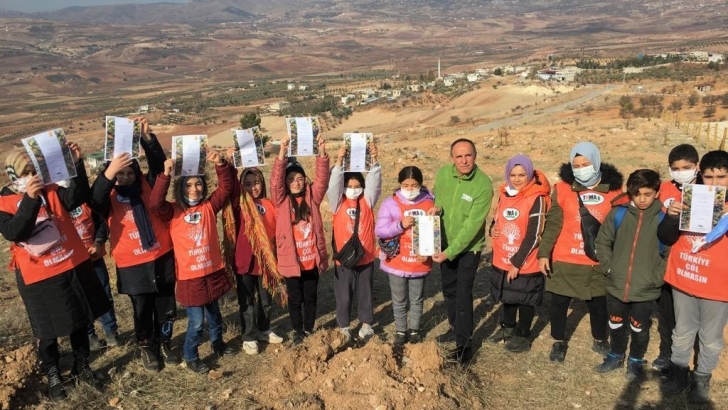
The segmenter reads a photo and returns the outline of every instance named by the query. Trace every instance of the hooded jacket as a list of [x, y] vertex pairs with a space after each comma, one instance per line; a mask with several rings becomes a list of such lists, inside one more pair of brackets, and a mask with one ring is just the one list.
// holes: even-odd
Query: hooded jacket
[[[625, 193], [614, 201], [615, 206], [608, 214], [600, 229], [596, 242], [596, 249], [601, 269], [607, 277], [607, 292], [623, 302], [641, 302], [655, 300], [660, 296], [667, 261], [660, 255], [660, 249], [657, 232], [662, 204], [657, 199], [645, 210], [641, 210], [632, 204]], [[619, 228], [615, 229], [615, 216], [620, 206], [627, 209]]]

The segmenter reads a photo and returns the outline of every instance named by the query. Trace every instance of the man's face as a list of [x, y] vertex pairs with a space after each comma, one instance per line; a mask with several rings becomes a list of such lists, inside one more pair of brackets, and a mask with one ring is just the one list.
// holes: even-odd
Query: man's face
[[453, 162], [460, 175], [466, 175], [471, 173], [475, 165], [476, 155], [474, 148], [469, 142], [459, 142], [452, 147], [451, 156]]
[[701, 170], [704, 185], [723, 186], [728, 187], [728, 170], [721, 168], [713, 168], [709, 169]]

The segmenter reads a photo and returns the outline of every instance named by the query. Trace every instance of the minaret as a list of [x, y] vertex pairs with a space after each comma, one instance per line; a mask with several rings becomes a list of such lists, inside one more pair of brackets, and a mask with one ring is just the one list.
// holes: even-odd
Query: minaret
[[442, 78], [441, 75], [441, 67], [440, 58], [438, 58], [438, 77], [436, 78], [440, 79]]

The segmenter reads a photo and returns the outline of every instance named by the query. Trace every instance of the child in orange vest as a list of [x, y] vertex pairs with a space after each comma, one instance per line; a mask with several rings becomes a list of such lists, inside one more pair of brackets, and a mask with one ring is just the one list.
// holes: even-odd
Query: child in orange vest
[[325, 141], [320, 134], [316, 141], [320, 155], [316, 156], [315, 177], [312, 184], [307, 178], [304, 170], [298, 162], [288, 162], [287, 157], [289, 139], [285, 138], [281, 141], [279, 153], [273, 165], [270, 182], [272, 202], [276, 208], [276, 251], [278, 270], [285, 279], [288, 296], [289, 315], [294, 332], [293, 343], [300, 344], [308, 334], [313, 332], [316, 317], [317, 295], [319, 275], [328, 268], [328, 255], [320, 210], [320, 205], [326, 194], [330, 173], [329, 164], [330, 160], [325, 150]]
[[189, 370], [198, 373], [208, 373], [209, 367], [199, 359], [198, 347], [201, 342], [205, 317], [207, 318], [209, 334], [214, 353], [219, 357], [233, 354], [233, 350], [224, 343], [222, 337], [222, 316], [219, 308], [218, 299], [232, 288], [224, 267], [219, 245], [217, 229], [217, 214], [223, 207], [230, 194], [233, 183], [226, 161], [214, 150], [207, 157], [208, 161], [214, 163], [218, 179], [218, 188], [207, 198], [207, 179], [204, 175], [180, 177], [175, 183], [174, 195], [177, 202], [171, 203], [166, 201], [167, 192], [171, 183], [174, 160], [166, 160], [164, 173], [159, 175], [151, 196], [151, 209], [164, 220], [168, 222], [175, 256], [177, 281], [176, 298], [186, 308], [188, 324], [184, 346], [184, 359]]
[[365, 179], [360, 172], [344, 172], [342, 167], [346, 149], [341, 147], [337, 161], [332, 170], [329, 182], [328, 201], [333, 214], [333, 236], [332, 243], [337, 251], [341, 249], [353, 235], [353, 227], [356, 219], [357, 207], [359, 208], [358, 236], [365, 251], [363, 256], [354, 268], [347, 268], [335, 260], [335, 269], [334, 288], [336, 303], [336, 321], [347, 343], [351, 338], [349, 326], [353, 292], [357, 291], [358, 316], [361, 326], [358, 336], [364, 341], [374, 334], [372, 326], [374, 319], [372, 303], [372, 294], [375, 251], [374, 216], [373, 210], [381, 193], [381, 167], [377, 162], [377, 149], [373, 143], [370, 148], [371, 160], [371, 167]]

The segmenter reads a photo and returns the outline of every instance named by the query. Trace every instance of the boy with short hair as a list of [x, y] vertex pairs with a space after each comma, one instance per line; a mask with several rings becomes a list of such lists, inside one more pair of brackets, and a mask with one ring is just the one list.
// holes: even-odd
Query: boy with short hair
[[631, 335], [631, 340], [626, 375], [628, 379], [637, 379], [644, 375], [644, 355], [648, 347], [653, 302], [659, 297], [665, 269], [665, 261], [661, 254], [661, 247], [656, 233], [662, 216], [661, 211], [662, 204], [657, 200], [661, 182], [659, 174], [655, 170], [641, 169], [632, 173], [627, 180], [627, 194], [613, 200], [616, 206], [610, 211], [600, 229], [596, 242], [596, 248], [600, 266], [607, 277], [606, 281], [610, 336], [610, 351], [602, 363], [594, 368], [597, 373], [611, 372], [623, 367], [628, 339]]
[[[668, 207], [668, 211], [658, 230], [658, 236], [663, 243], [672, 246], [668, 260], [665, 281], [672, 285], [676, 324], [672, 337], [672, 351], [667, 378], [660, 388], [664, 394], [679, 394], [690, 387], [688, 398], [691, 403], [710, 403], [710, 374], [718, 363], [719, 357], [724, 345], [723, 332], [728, 320], [728, 268], [724, 262], [728, 249], [728, 239], [725, 235], [708, 245], [700, 248], [697, 253], [692, 253], [692, 247], [705, 235], [679, 230], [679, 216], [683, 205], [676, 201]], [[699, 164], [702, 181], [705, 185], [728, 187], [728, 151], [711, 151], [704, 155]], [[699, 340], [699, 351], [691, 384], [689, 378], [688, 367], [696, 336]]]
[[[667, 212], [667, 208], [674, 202], [681, 203], [683, 186], [687, 184], [701, 183], [698, 170], [699, 156], [697, 149], [691, 144], [681, 144], [674, 147], [668, 155], [669, 169], [668, 169], [671, 180], [663, 182], [660, 188], [660, 200], [663, 204], [663, 212]], [[665, 373], [668, 369], [671, 355], [672, 333], [675, 326], [675, 318], [671, 286], [666, 282], [662, 287], [660, 296], [657, 301], [658, 331], [660, 338], [659, 355], [652, 363], [652, 368]]]

